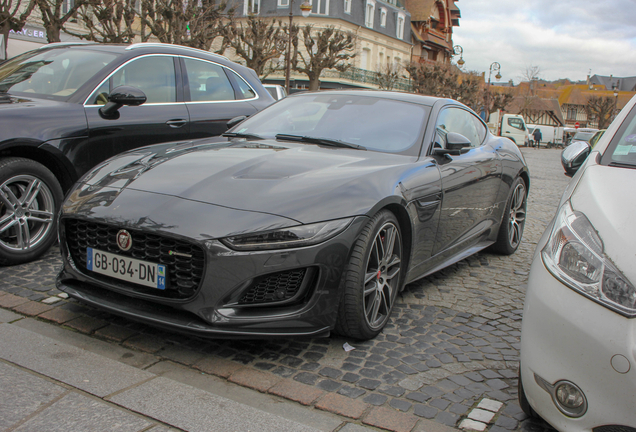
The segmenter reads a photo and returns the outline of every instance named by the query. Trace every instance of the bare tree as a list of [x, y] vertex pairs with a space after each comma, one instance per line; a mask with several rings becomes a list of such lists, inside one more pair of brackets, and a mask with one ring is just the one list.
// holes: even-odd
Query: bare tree
[[491, 98], [490, 105], [488, 108], [488, 113], [491, 114], [499, 110], [505, 110], [509, 103], [512, 102], [514, 96], [513, 96], [511, 92], [500, 92], [493, 94], [491, 94]]
[[7, 49], [9, 32], [12, 31], [21, 31], [28, 17], [32, 11], [35, 5], [31, 2], [27, 3], [22, 0], [0, 0], [0, 33], [3, 37], [4, 42], [0, 48], [3, 54], [2, 59], [7, 58]]
[[376, 78], [380, 89], [385, 90], [393, 90], [401, 77], [400, 74], [399, 69], [397, 64], [387, 64], [378, 72], [376, 72]]
[[86, 0], [75, 0], [73, 3], [66, 0], [30, 0], [36, 4], [41, 13], [43, 25], [46, 31], [48, 43], [60, 42], [60, 33], [66, 23], [75, 15], [79, 8], [83, 6]]
[[[205, 50], [209, 50], [214, 39], [222, 34], [222, 30], [225, 25], [224, 19], [235, 12], [233, 7], [228, 9], [226, 1], [208, 0], [140, 0], [140, 11], [139, 16], [142, 24], [148, 33], [158, 38], [160, 42], [183, 45]], [[143, 39], [147, 38], [149, 34], [143, 34]]]
[[[331, 26], [314, 32], [312, 25], [307, 25], [300, 30], [300, 37], [293, 40], [294, 50], [292, 57], [292, 66], [294, 70], [306, 74], [309, 79], [309, 90], [318, 90], [320, 86], [320, 75], [324, 69], [335, 69], [341, 72], [346, 71], [350, 66], [349, 60], [355, 56], [354, 52], [356, 40], [354, 33], [341, 31]], [[298, 50], [299, 39], [302, 39], [305, 50], [301, 51]]]
[[586, 110], [588, 119], [596, 119], [598, 122], [598, 129], [606, 129], [611, 122], [615, 106], [615, 100], [608, 96], [601, 97], [599, 96], [592, 96], [587, 99]]
[[267, 20], [257, 16], [249, 16], [245, 22], [237, 23], [233, 20], [222, 29], [223, 37], [223, 47], [228, 46], [234, 49], [235, 53], [245, 61], [246, 66], [253, 69], [261, 79], [273, 72], [280, 69], [279, 63], [270, 61], [285, 52], [287, 41], [286, 30], [279, 21]]
[[85, 32], [77, 32], [65, 25], [63, 30], [67, 33], [80, 38], [101, 43], [131, 43], [135, 36], [134, 26], [135, 22], [135, 0], [86, 0], [77, 10], [77, 19], [82, 23], [86, 30]]
[[533, 65], [526, 66], [526, 71], [522, 74], [522, 80], [527, 81], [529, 85], [528, 86], [528, 97], [532, 97], [536, 95], [537, 86], [538, 81], [540, 77], [541, 70], [539, 66]]
[[474, 72], [463, 73], [456, 67], [451, 65], [435, 63], [436, 64], [412, 63], [406, 68], [410, 74], [415, 92], [438, 97], [444, 97], [459, 100], [469, 106], [476, 108], [479, 103], [479, 92], [481, 80], [481, 75]]

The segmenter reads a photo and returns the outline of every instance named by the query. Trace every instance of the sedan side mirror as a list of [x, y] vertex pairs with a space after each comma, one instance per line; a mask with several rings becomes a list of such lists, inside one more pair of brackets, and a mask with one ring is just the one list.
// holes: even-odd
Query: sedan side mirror
[[143, 91], [135, 87], [129, 86], [119, 86], [112, 90], [108, 97], [109, 102], [99, 109], [100, 114], [105, 118], [110, 119], [115, 119], [119, 117], [118, 111], [123, 105], [134, 106], [138, 106], [146, 102], [147, 98]]
[[586, 142], [580, 141], [576, 141], [564, 149], [561, 155], [561, 161], [565, 170], [565, 174], [572, 177], [585, 161], [591, 151], [590, 145]]
[[472, 144], [470, 140], [464, 136], [458, 133], [452, 132], [448, 132], [446, 135], [446, 148], [433, 148], [433, 154], [438, 155], [459, 155], [465, 153], [469, 151]]
[[247, 116], [243, 115], [242, 116], [238, 116], [231, 119], [226, 123], [227, 128], [230, 129], [240, 123], [246, 119], [247, 119]]

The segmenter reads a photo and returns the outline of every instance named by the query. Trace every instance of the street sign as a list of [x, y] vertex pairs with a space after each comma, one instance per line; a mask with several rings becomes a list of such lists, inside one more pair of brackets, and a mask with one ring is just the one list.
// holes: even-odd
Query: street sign
[[578, 129], [580, 127], [580, 123], [578, 122], [576, 122], [574, 126], [574, 127]]

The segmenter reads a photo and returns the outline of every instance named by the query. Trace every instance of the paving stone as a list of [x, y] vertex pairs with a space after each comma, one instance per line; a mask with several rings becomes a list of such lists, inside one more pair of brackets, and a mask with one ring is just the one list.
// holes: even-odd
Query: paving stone
[[417, 421], [417, 417], [406, 413], [401, 413], [392, 409], [383, 407], [375, 407], [361, 420], [366, 424], [396, 432], [411, 432]]
[[368, 407], [369, 406], [361, 401], [356, 400], [334, 393], [329, 393], [316, 402], [315, 407], [319, 409], [331, 412], [340, 415], [355, 419], [359, 419]]
[[374, 390], [381, 385], [381, 381], [364, 378], [358, 381], [357, 384], [359, 386], [369, 390]]
[[28, 301], [28, 302], [20, 304], [12, 308], [14, 311], [26, 315], [31, 316], [35, 316], [53, 309], [53, 306], [34, 301]]
[[454, 427], [458, 421], [460, 417], [457, 415], [450, 412], [444, 411], [440, 412], [439, 412], [435, 418], [435, 420], [439, 422], [448, 426]]
[[229, 378], [234, 373], [242, 368], [243, 366], [237, 363], [223, 359], [211, 357], [207, 357], [197, 361], [194, 365], [194, 367], [206, 373], [225, 378]]
[[367, 403], [372, 405], [379, 406], [383, 405], [388, 399], [388, 397], [383, 395], [372, 393], [363, 398], [363, 401]]
[[451, 403], [449, 401], [442, 399], [434, 399], [430, 401], [429, 400], [429, 405], [439, 409], [441, 410], [445, 410]]
[[337, 393], [354, 399], [366, 394], [366, 391], [356, 387], [344, 386], [338, 390]]
[[[159, 337], [144, 334], [140, 334], [131, 337], [124, 341], [123, 345], [127, 347], [150, 353], [155, 353], [157, 352], [166, 346], [165, 340]], [[74, 320], [72, 321], [65, 324], [73, 327], [73, 324], [78, 320]]]
[[416, 405], [414, 409], [414, 414], [418, 416], [430, 419], [436, 418], [435, 417], [439, 411], [439, 410], [433, 407], [425, 405]]
[[406, 412], [410, 409], [412, 405], [411, 403], [404, 400], [398, 399], [392, 399], [389, 403], [390, 406], [400, 411]]
[[268, 389], [268, 393], [298, 402], [304, 405], [309, 405], [325, 394], [324, 392], [307, 385], [302, 384], [291, 380], [282, 380]]
[[495, 425], [503, 428], [509, 430], [515, 430], [517, 427], [519, 423], [518, 421], [509, 417], [503, 416], [499, 416], [495, 423]]

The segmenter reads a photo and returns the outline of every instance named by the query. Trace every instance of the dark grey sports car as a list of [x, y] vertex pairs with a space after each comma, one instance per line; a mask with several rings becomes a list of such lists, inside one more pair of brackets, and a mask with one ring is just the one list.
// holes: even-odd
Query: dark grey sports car
[[213, 337], [256, 337], [340, 334], [360, 340], [377, 336], [388, 321], [398, 292], [407, 284], [490, 246], [499, 253], [510, 254], [518, 248], [523, 232], [529, 176], [523, 156], [510, 140], [491, 135], [483, 122], [467, 107], [452, 100], [389, 92], [363, 91], [335, 91], [299, 94], [284, 99], [232, 128], [223, 138], [155, 145], [124, 153], [105, 162], [86, 174], [69, 193], [60, 216], [60, 242], [65, 263], [57, 281], [59, 288], [82, 301], [111, 312], [171, 330]]

